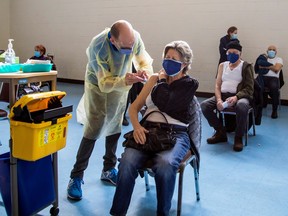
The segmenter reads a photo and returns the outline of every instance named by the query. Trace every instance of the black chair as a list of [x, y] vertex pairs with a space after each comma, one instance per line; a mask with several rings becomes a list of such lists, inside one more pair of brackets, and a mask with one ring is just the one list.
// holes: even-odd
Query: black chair
[[[181, 216], [182, 204], [182, 197], [183, 185], [184, 173], [185, 167], [189, 164], [193, 167], [194, 171], [194, 178], [195, 180], [194, 185], [195, 183], [196, 200], [198, 201], [200, 200], [199, 179], [199, 170], [197, 167], [197, 160], [190, 150], [189, 150], [184, 158], [181, 163], [177, 172], [178, 174], [179, 172], [178, 189], [177, 212], [177, 216]], [[146, 163], [143, 167], [143, 169], [139, 170], [140, 174], [140, 175], [144, 176], [145, 181], [146, 191], [149, 191], [150, 189], [149, 179], [149, 175], [152, 176], [154, 175], [152, 170], [151, 169], [151, 168], [153, 164], [152, 160], [150, 160], [146, 162]]]
[[[255, 118], [254, 109], [252, 106], [248, 111], [247, 119], [247, 123], [245, 133], [245, 146], [247, 146], [248, 140], [248, 134], [250, 126], [249, 125], [250, 121], [248, 120], [251, 119], [252, 119], [253, 135], [254, 136], [256, 135], [255, 122]], [[235, 108], [227, 108], [219, 112], [222, 116], [223, 125], [225, 128], [225, 115], [235, 115], [236, 117], [236, 113]], [[251, 118], [250, 117], [251, 115]]]

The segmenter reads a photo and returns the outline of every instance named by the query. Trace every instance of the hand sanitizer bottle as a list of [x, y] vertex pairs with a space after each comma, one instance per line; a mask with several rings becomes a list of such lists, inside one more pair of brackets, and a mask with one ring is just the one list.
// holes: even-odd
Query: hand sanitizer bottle
[[7, 63], [14, 64], [15, 62], [15, 53], [13, 49], [13, 46], [12, 41], [14, 41], [14, 39], [8, 39], [9, 43], [8, 44], [8, 48], [5, 55], [5, 63]]

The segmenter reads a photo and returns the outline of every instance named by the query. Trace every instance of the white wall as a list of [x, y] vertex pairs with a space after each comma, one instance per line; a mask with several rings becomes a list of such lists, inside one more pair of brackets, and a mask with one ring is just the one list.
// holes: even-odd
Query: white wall
[[[217, 0], [147, 0], [143, 1], [135, 0], [107, 0], [103, 1], [97, 0], [44, 0], [40, 1], [28, 0], [11, 0], [10, 37], [15, 39], [14, 45], [16, 53], [20, 56], [22, 62], [33, 55], [34, 44], [43, 43], [49, 51], [54, 54], [60, 78], [66, 78], [83, 80], [87, 61], [85, 51], [92, 37], [119, 19], [127, 19], [141, 34], [147, 49], [154, 60], [155, 71], [160, 70], [162, 50], [167, 43], [173, 40], [187, 40], [194, 52], [194, 61], [192, 67], [192, 75], [200, 81], [199, 92], [214, 92], [215, 74], [219, 56], [218, 50], [219, 38], [226, 34], [227, 27], [234, 25], [238, 27], [239, 38], [243, 47], [243, 59], [254, 63], [258, 55], [264, 52], [269, 44], [274, 44], [279, 48], [278, 55], [284, 59], [284, 78], [287, 83], [282, 90], [281, 99], [288, 99], [288, 45], [287, 41], [288, 31], [286, 23], [288, 19], [287, 11], [288, 5], [288, 0]], [[6, 44], [7, 38], [1, 37], [0, 44]]]
[[0, 49], [4, 49], [5, 51], [7, 48], [8, 42], [10, 30], [10, 1], [8, 0], [0, 0], [0, 13], [1, 17], [0, 22], [1, 20], [0, 29]]

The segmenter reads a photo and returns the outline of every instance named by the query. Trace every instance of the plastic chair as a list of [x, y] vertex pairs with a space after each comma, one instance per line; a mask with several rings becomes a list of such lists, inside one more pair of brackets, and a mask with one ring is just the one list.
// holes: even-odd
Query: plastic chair
[[[255, 123], [255, 116], [253, 107], [252, 107], [248, 110], [247, 121], [247, 122], [245, 134], [245, 146], [247, 146], [248, 139], [249, 125], [249, 116], [252, 115], [252, 120], [253, 132], [253, 136], [257, 135], [256, 134]], [[236, 113], [235, 108], [231, 107], [233, 108], [227, 108], [221, 111], [220, 112], [221, 116], [222, 115], [223, 126], [225, 126], [225, 115], [235, 115], [236, 117]]]
[[[178, 173], [179, 173], [178, 187], [178, 191], [177, 212], [177, 216], [181, 216], [182, 204], [182, 199], [183, 183], [184, 173], [185, 167], [189, 164], [193, 167], [194, 171], [195, 186], [196, 198], [198, 202], [200, 200], [199, 179], [199, 168], [197, 162], [197, 160], [194, 154], [192, 154], [191, 150], [189, 150], [184, 158], [181, 163], [177, 172]], [[139, 170], [141, 176], [144, 176], [145, 180], [146, 191], [150, 190], [149, 178], [148, 174], [151, 176], [155, 175], [151, 169], [153, 162], [152, 160], [148, 160], [144, 166], [141, 170]]]

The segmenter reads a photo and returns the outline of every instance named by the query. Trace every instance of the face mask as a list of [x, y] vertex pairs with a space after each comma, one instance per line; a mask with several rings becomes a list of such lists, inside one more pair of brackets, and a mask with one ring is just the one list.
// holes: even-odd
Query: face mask
[[36, 57], [40, 57], [41, 55], [40, 56], [40, 51], [34, 51], [34, 56]]
[[276, 56], [276, 52], [273, 50], [268, 50], [268, 52], [267, 53], [269, 58], [274, 58]]
[[237, 34], [232, 34], [231, 36], [231, 40], [233, 40], [237, 39]]
[[182, 70], [181, 65], [182, 67], [182, 62], [170, 59], [164, 59], [162, 65], [165, 71], [168, 76], [174, 76], [178, 74]]
[[120, 53], [124, 55], [130, 55], [132, 53], [133, 47], [131, 48], [120, 48], [122, 47], [118, 48], [118, 43], [117, 46], [115, 46]]
[[234, 63], [239, 59], [239, 54], [233, 53], [229, 53], [227, 56], [227, 60], [231, 63], [233, 64]]
[[125, 55], [129, 55], [132, 53], [132, 49], [134, 48], [129, 49], [131, 48], [120, 48], [119, 51], [121, 54]]

